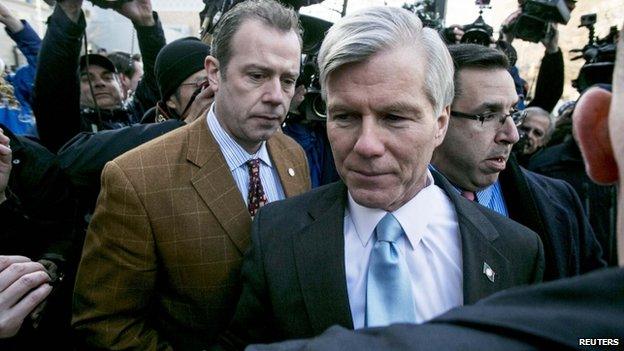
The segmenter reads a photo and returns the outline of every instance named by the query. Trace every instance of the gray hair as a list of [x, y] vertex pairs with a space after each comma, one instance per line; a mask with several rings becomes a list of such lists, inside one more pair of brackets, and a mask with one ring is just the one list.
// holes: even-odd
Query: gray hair
[[[287, 7], [274, 0], [247, 0], [236, 5], [224, 14], [217, 24], [212, 37], [211, 49], [210, 54], [219, 61], [221, 76], [225, 77], [227, 66], [232, 55], [231, 48], [231, 43], [234, 36], [245, 20], [256, 20], [270, 27], [285, 32], [294, 31], [298, 36], [300, 44], [302, 44], [301, 29], [297, 13], [291, 7]], [[206, 42], [206, 37], [202, 39]]]
[[545, 139], [543, 140], [547, 141], [549, 140], [555, 129], [555, 125], [556, 123], [554, 115], [553, 115], [547, 111], [539, 107], [535, 106], [533, 107], [529, 107], [524, 110], [524, 113], [525, 111], [527, 117], [530, 115], [542, 115], [548, 118], [549, 122], [549, 124], [548, 128], [544, 137]]
[[427, 97], [437, 116], [441, 113], [443, 108], [451, 104], [454, 96], [453, 63], [448, 50], [435, 30], [428, 28], [423, 28], [422, 23], [416, 15], [402, 8], [386, 7], [370, 7], [346, 16], [334, 24], [329, 30], [323, 42], [319, 52], [318, 61], [323, 98], [326, 99], [326, 88], [328, 76], [337, 69], [347, 64], [363, 62], [378, 53], [403, 46], [421, 44], [425, 62], [413, 64], [426, 64], [424, 86]]

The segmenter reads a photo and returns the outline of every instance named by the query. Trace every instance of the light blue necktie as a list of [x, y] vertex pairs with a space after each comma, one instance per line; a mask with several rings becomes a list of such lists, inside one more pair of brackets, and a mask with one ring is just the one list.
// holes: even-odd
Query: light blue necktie
[[387, 213], [376, 226], [375, 231], [376, 241], [371, 253], [368, 271], [367, 282], [366, 315], [366, 327], [384, 326], [399, 322], [416, 323], [414, 299], [411, 287], [411, 281], [405, 259], [398, 249], [396, 241], [405, 234], [401, 225], [391, 213]]

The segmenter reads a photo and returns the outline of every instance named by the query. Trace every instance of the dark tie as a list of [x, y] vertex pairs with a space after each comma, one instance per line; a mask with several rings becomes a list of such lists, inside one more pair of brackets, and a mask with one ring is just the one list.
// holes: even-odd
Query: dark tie
[[268, 202], [268, 201], [263, 189], [260, 178], [260, 159], [250, 159], [247, 163], [249, 170], [249, 174], [250, 178], [248, 192], [248, 209], [251, 216], [254, 217], [259, 209]]
[[476, 200], [476, 196], [475, 192], [463, 190], [461, 192], [461, 196], [462, 196], [471, 201], [475, 201]]
[[398, 249], [396, 241], [405, 234], [401, 225], [391, 213], [387, 213], [378, 224], [375, 229], [376, 241], [372, 250], [368, 269], [367, 282], [366, 313], [366, 327], [385, 326], [394, 323], [416, 323], [414, 295], [412, 291], [409, 271], [403, 253]]

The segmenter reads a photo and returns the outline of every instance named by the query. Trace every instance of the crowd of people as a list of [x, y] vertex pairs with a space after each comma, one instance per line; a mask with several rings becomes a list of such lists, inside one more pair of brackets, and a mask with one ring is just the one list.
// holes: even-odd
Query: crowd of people
[[556, 33], [543, 41], [545, 49], [534, 98], [529, 102], [513, 61], [499, 45], [449, 43], [407, 9], [372, 6], [341, 18], [324, 35], [317, 54], [317, 76], [327, 116], [319, 132], [325, 164], [311, 142], [289, 137], [306, 118], [297, 110], [307, 93], [300, 81], [303, 40], [298, 12], [275, 0], [244, 0], [219, 16], [211, 32], [166, 43], [160, 19], [149, 0], [122, 1], [114, 10], [133, 22], [141, 54], [83, 52], [85, 17], [81, 0], [57, 0], [42, 41], [25, 21], [19, 20], [0, 2], [0, 20], [29, 63], [0, 80], [0, 95], [11, 114], [0, 112], [0, 350], [52, 348], [72, 350], [240, 350], [254, 343], [253, 350], [495, 349], [571, 349], [624, 343], [624, 272], [615, 265], [624, 262], [624, 237], [616, 241], [616, 220], [624, 221], [624, 205], [617, 202], [616, 186], [624, 164], [620, 132], [624, 123], [624, 38], [620, 38], [612, 85], [598, 85], [553, 113], [564, 87], [564, 62]]

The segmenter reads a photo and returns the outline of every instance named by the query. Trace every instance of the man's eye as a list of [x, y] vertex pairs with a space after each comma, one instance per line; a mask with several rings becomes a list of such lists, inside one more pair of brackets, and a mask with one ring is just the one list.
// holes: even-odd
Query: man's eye
[[257, 73], [253, 72], [248, 74], [250, 78], [254, 79], [255, 80], [260, 80], [265, 76], [261, 73]]
[[386, 115], [385, 119], [392, 122], [395, 122], [404, 120], [405, 118], [401, 116], [393, 114], [389, 114], [387, 115]]
[[282, 80], [283, 84], [287, 86], [294, 86], [296, 81], [296, 80], [289, 78], [287, 78]]
[[330, 118], [333, 120], [338, 121], [345, 121], [349, 119], [350, 117], [350, 115], [345, 113], [341, 113], [337, 114], [330, 114]]
[[484, 122], [488, 122], [494, 120], [500, 120], [503, 114], [502, 113], [498, 113], [488, 112], [489, 113], [485, 113], [481, 114], [481, 121]]

